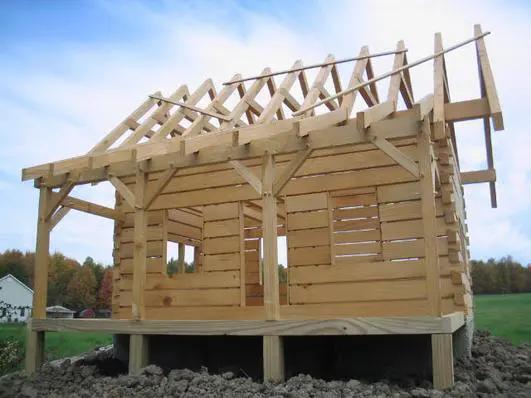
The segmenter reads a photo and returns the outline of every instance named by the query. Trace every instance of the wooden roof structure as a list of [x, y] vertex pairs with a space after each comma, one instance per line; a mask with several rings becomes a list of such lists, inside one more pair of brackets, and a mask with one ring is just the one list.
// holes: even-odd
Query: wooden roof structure
[[[367, 46], [362, 47], [357, 57], [336, 61], [331, 54], [321, 64], [306, 66], [298, 59], [289, 70], [274, 73], [267, 67], [257, 76], [245, 79], [237, 73], [218, 91], [211, 79], [207, 79], [193, 92], [184, 84], [166, 98], [159, 91], [151, 95], [85, 155], [22, 169], [22, 180], [36, 179], [36, 186], [62, 187], [47, 213], [48, 219], [62, 203], [74, 207], [82, 204], [67, 196], [75, 185], [109, 180], [120, 192], [124, 191], [119, 178], [134, 175], [137, 167], [147, 172], [168, 170], [148, 196], [147, 203], [152, 202], [179, 169], [261, 156], [264, 152], [283, 153], [303, 151], [299, 163], [304, 162], [304, 153], [316, 149], [370, 141], [406, 168], [415, 167], [386, 140], [401, 134], [390, 122], [401, 119], [407, 125], [408, 116], [430, 114], [434, 125], [433, 140], [443, 138], [446, 123], [455, 145], [454, 122], [483, 118], [488, 169], [475, 172], [463, 173], [463, 183], [490, 182], [492, 207], [496, 207], [495, 180], [489, 118], [493, 121], [494, 130], [503, 130], [503, 118], [483, 37], [489, 34], [476, 24], [473, 37], [444, 50], [440, 33], [435, 35], [434, 53], [409, 64], [404, 41], [398, 42], [394, 51], [371, 54]], [[459, 102], [451, 102], [444, 54], [470, 43], [475, 43], [477, 55], [481, 94], [480, 98]], [[434, 68], [433, 94], [415, 101], [410, 75], [411, 68], [432, 60]], [[372, 58], [394, 55], [393, 69], [375, 77]], [[341, 81], [337, 64], [356, 61], [348, 83]], [[367, 107], [351, 119], [358, 94]], [[384, 95], [378, 87], [378, 82], [390, 78], [388, 93]], [[308, 81], [305, 70], [318, 67], [318, 74], [312, 82]], [[405, 111], [397, 109], [400, 94], [406, 107]], [[269, 100], [264, 105], [257, 100], [267, 93]], [[325, 86], [331, 80], [335, 93], [328, 92]], [[278, 85], [274, 78], [281, 75], [282, 79]], [[300, 89], [302, 101], [294, 92]], [[229, 105], [236, 95], [238, 100]]]

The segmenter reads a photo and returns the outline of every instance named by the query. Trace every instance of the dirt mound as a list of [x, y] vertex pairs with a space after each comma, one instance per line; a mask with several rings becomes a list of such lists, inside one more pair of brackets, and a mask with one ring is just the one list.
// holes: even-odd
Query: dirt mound
[[173, 370], [165, 374], [161, 368], [153, 365], [147, 366], [139, 376], [126, 376], [124, 366], [112, 358], [110, 350], [96, 351], [73, 362], [69, 360], [44, 365], [41, 371], [28, 378], [22, 371], [0, 378], [0, 397], [190, 397], [390, 397], [531, 397], [531, 347], [527, 345], [516, 347], [506, 340], [493, 337], [483, 331], [478, 331], [474, 339], [472, 359], [459, 360], [456, 365], [456, 384], [452, 389], [441, 392], [433, 390], [430, 381], [403, 380], [397, 383], [386, 380], [370, 383], [357, 380], [327, 382], [304, 375], [296, 376], [281, 384], [253, 382], [250, 378], [237, 378], [230, 372], [219, 375], [209, 375], [206, 369], [198, 373], [187, 370]]

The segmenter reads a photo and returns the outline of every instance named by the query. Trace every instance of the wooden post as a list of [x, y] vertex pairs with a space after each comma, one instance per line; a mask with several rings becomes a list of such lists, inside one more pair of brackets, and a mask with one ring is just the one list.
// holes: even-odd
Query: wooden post
[[185, 257], [185, 244], [183, 243], [178, 243], [178, 273], [182, 274], [186, 272]]
[[[140, 320], [145, 319], [144, 292], [146, 277], [146, 266], [147, 244], [146, 238], [147, 222], [147, 213], [143, 206], [145, 193], [147, 184], [147, 173], [139, 169], [137, 172], [135, 190], [135, 212], [133, 266], [133, 291], [132, 310], [133, 320]], [[131, 335], [130, 340], [130, 352], [129, 373], [133, 374], [138, 372], [138, 370], [147, 365], [147, 348], [144, 337], [139, 335]]]
[[437, 246], [436, 213], [434, 175], [434, 164], [435, 160], [432, 157], [429, 120], [425, 118], [422, 125], [420, 134], [418, 136], [418, 148], [419, 168], [421, 175], [420, 179], [421, 199], [421, 204], [424, 234], [425, 261], [426, 271], [428, 297], [427, 297], [431, 315], [438, 316], [442, 315], [441, 309], [442, 305], [441, 300], [440, 277]]
[[148, 365], [148, 345], [147, 336], [143, 335], [130, 335], [129, 365], [129, 374], [138, 374], [141, 369]]
[[[51, 220], [46, 220], [46, 214], [51, 201], [52, 191], [49, 187], [41, 186], [40, 191], [37, 229], [36, 246], [34, 278], [34, 290], [32, 310], [32, 317], [36, 319], [46, 319], [47, 290], [49, 261], [49, 251], [51, 224]], [[44, 355], [44, 332], [38, 332], [31, 330], [31, 323], [28, 323], [28, 329], [26, 351], [26, 371], [31, 374], [38, 370], [42, 364]]]
[[446, 334], [433, 334], [431, 338], [432, 344], [432, 356], [433, 382], [434, 388], [440, 390], [452, 387], [454, 384], [453, 347], [452, 342], [452, 333]]
[[[266, 152], [263, 159], [262, 174], [262, 201], [263, 213], [262, 226], [263, 230], [264, 270], [264, 298], [265, 316], [267, 320], [278, 320], [280, 316], [278, 265], [277, 238], [277, 205], [276, 198], [273, 194], [274, 170], [274, 160], [271, 153]], [[269, 380], [280, 381], [284, 379], [284, 357], [282, 336], [263, 336], [263, 358], [264, 380]]]

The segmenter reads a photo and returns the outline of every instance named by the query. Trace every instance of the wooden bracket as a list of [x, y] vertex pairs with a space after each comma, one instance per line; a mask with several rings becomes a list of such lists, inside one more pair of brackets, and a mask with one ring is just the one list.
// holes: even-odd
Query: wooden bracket
[[285, 186], [304, 163], [307, 158], [309, 157], [313, 150], [309, 147], [308, 149], [298, 152], [295, 158], [289, 164], [281, 175], [277, 177], [273, 183], [273, 194], [275, 197], [280, 194], [280, 193]]
[[63, 206], [61, 206], [54, 214], [50, 220], [50, 231], [63, 219], [70, 210], [70, 208]]
[[235, 160], [234, 160], [228, 162], [234, 169], [240, 175], [256, 190], [258, 194], [263, 195], [262, 187], [262, 183], [258, 177], [247, 167], [240, 162]]
[[130, 206], [134, 209], [135, 207], [135, 196], [133, 192], [118, 178], [112, 175], [109, 175], [109, 180], [111, 183], [124, 199], [128, 204]]
[[174, 165], [170, 165], [170, 168], [164, 172], [164, 174], [155, 181], [151, 187], [147, 190], [143, 207], [147, 210], [153, 202], [157, 197], [163, 190], [175, 175], [178, 170]]
[[420, 178], [420, 173], [418, 165], [410, 158], [388, 141], [385, 139], [372, 136], [371, 139], [372, 143], [380, 149], [416, 178]]
[[74, 187], [79, 178], [79, 174], [77, 177], [78, 178], [68, 179], [66, 185], [63, 185], [58, 193], [54, 195], [54, 199], [52, 199], [52, 202], [46, 211], [45, 220], [49, 221], [59, 206], [61, 205], [64, 198], [67, 197]]

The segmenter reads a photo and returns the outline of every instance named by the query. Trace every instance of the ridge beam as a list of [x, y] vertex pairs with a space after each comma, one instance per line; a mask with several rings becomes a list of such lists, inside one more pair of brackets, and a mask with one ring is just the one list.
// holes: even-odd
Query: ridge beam
[[418, 165], [408, 156], [384, 138], [379, 138], [375, 136], [370, 136], [371, 142], [377, 147], [385, 153], [411, 174], [414, 178], [420, 178], [420, 173]]
[[136, 206], [135, 196], [133, 192], [117, 177], [113, 175], [109, 175], [109, 181], [115, 188], [120, 194], [128, 204], [130, 206], [134, 209]]
[[258, 194], [262, 195], [262, 183], [260, 179], [247, 167], [240, 162], [235, 160], [233, 160], [228, 162], [234, 169], [240, 175], [256, 190]]

